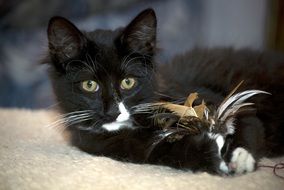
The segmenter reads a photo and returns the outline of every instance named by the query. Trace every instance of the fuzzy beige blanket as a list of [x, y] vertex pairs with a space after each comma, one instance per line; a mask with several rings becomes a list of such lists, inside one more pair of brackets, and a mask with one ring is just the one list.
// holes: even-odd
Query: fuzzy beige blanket
[[[75, 189], [84, 189], [125, 190], [129, 189], [133, 190], [137, 189], [146, 190], [162, 190], [173, 189], [182, 190], [191, 189], [210, 190], [231, 189], [229, 190], [251, 189], [284, 190], [284, 180], [279, 178], [274, 175], [271, 169], [267, 168], [260, 168], [258, 171], [244, 175], [235, 177], [226, 177], [212, 176], [206, 173], [193, 174], [189, 172], [185, 172], [176, 170], [166, 167], [147, 165], [141, 165], [119, 162], [108, 158], [89, 155], [69, 145], [64, 139], [58, 130], [46, 127], [52, 120], [55, 116], [54, 112], [48, 111], [12, 110], [0, 109], [0, 190], [17, 189], [66, 189], [70, 190]], [[283, 157], [278, 159], [262, 159], [262, 164], [272, 165], [284, 159]], [[278, 171], [284, 175], [283, 171]]]

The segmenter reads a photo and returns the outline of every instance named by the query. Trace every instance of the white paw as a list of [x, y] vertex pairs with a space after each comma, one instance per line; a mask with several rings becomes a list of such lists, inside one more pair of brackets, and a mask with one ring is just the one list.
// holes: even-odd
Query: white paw
[[231, 160], [229, 164], [230, 171], [234, 172], [236, 174], [240, 174], [248, 172], [251, 172], [255, 170], [255, 164], [256, 162], [252, 155], [246, 150], [244, 148], [238, 147], [233, 152]]

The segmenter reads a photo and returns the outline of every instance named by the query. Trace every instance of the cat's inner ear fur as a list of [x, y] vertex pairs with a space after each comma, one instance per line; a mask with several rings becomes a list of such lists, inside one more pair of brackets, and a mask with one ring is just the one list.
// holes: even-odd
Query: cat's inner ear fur
[[62, 62], [69, 59], [74, 57], [79, 54], [83, 47], [85, 42], [85, 38], [83, 34], [69, 21], [66, 19], [62, 17], [54, 17], [50, 19], [47, 32], [48, 33], [49, 49], [50, 54], [53, 59], [55, 59], [54, 61], [58, 62]]
[[156, 33], [157, 21], [155, 13], [153, 9], [146, 9], [133, 19], [131, 23], [125, 28], [121, 38], [121, 41], [124, 47], [128, 49], [129, 51], [134, 52], [135, 52], [146, 55], [153, 55], [156, 45]]

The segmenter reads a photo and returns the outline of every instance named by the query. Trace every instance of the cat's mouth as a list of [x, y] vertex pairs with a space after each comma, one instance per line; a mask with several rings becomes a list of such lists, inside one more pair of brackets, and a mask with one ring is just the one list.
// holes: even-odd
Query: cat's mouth
[[110, 122], [106, 122], [106, 123], [102, 125], [102, 129], [103, 128], [108, 131], [115, 131], [124, 128], [132, 128], [132, 126], [133, 126], [130, 118], [131, 116], [129, 112], [126, 108], [123, 102], [121, 102], [118, 104], [119, 110], [119, 115], [114, 119], [112, 116], [112, 120]]
[[102, 129], [108, 131], [115, 131], [126, 128], [133, 128], [133, 123], [132, 125], [133, 120], [130, 113], [121, 101], [118, 105], [119, 110], [120, 111], [115, 114], [111, 115], [98, 115], [94, 114], [92, 119], [91, 123], [84, 123], [86, 124], [80, 123], [77, 127], [81, 129], [82, 130], [90, 130], [94, 132], [95, 131], [101, 131]]
[[83, 124], [83, 123], [77, 125], [77, 129], [78, 128], [81, 130], [85, 130], [89, 131], [90, 130], [94, 132], [101, 132], [102, 129], [108, 131], [115, 131], [126, 128], [131, 128], [133, 127], [132, 123], [132, 119], [130, 117], [127, 119], [119, 115], [117, 117], [113, 116], [108, 116], [104, 115], [106, 116], [97, 116], [95, 120], [94, 119], [91, 123], [87, 123]]

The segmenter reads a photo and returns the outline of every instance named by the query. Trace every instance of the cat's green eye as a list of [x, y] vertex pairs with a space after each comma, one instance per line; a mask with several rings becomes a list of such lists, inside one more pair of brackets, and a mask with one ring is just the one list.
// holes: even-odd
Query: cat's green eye
[[126, 78], [122, 80], [121, 83], [120, 87], [124, 90], [128, 90], [134, 87], [136, 83], [136, 80], [133, 78]]
[[81, 84], [82, 89], [88, 92], [94, 92], [98, 91], [99, 87], [99, 85], [97, 84], [98, 83], [92, 80], [85, 80], [87, 81], [83, 81]]

